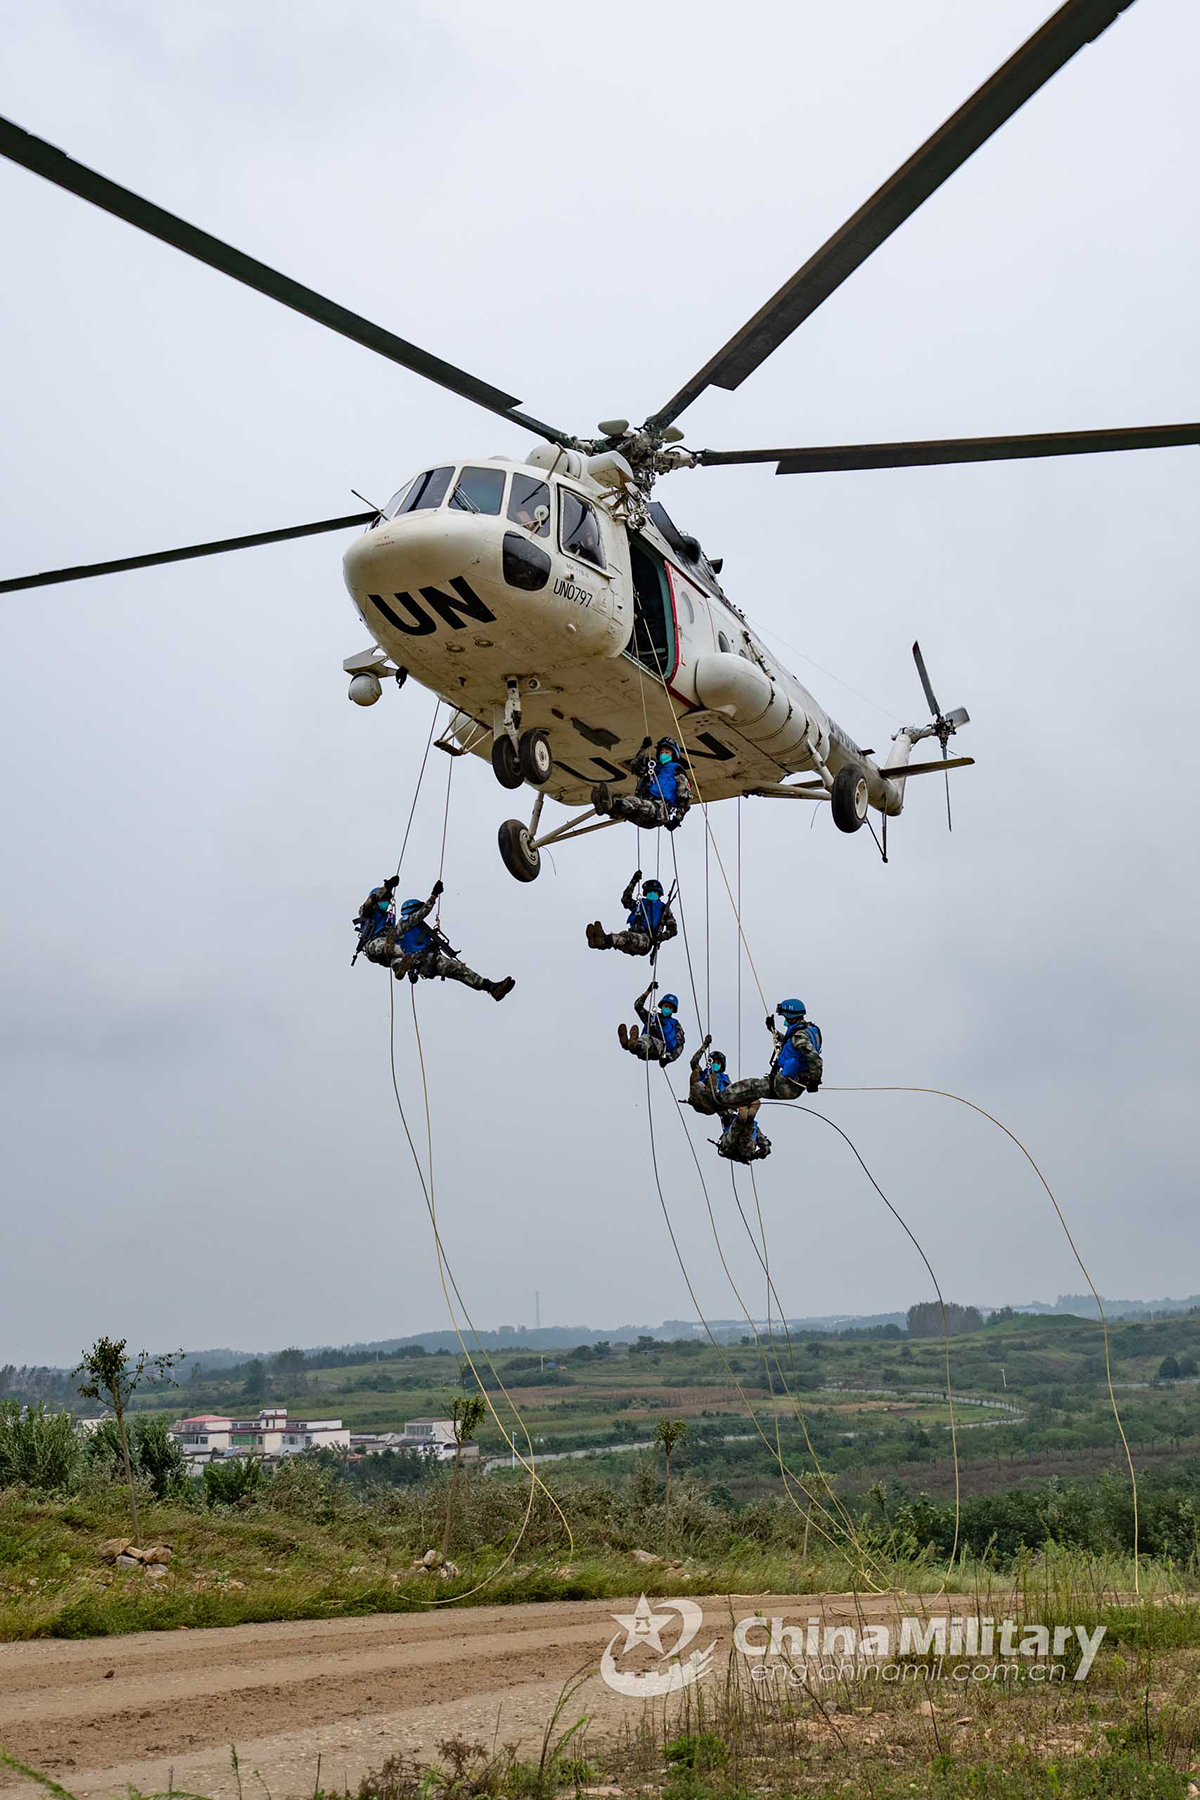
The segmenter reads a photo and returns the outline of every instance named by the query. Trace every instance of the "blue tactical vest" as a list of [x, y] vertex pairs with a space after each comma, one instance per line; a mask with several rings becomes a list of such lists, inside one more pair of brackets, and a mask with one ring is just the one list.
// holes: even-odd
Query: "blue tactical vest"
[[818, 1027], [808, 1022], [802, 1022], [790, 1030], [779, 1050], [775, 1064], [778, 1074], [792, 1081], [801, 1079], [807, 1074], [809, 1065], [806, 1049], [819, 1056], [821, 1049], [822, 1037]]
[[384, 932], [392, 922], [394, 915], [391, 899], [376, 898], [382, 891], [378, 889], [373, 890], [362, 910], [363, 928], [363, 940], [368, 941]]
[[[712, 1069], [711, 1065], [703, 1074], [702, 1078], [707, 1089], [714, 1090], [718, 1096], [730, 1086], [730, 1078], [725, 1070], [717, 1071]], [[735, 1116], [731, 1114], [722, 1114], [723, 1120]]]
[[664, 764], [656, 763], [654, 768], [639, 784], [639, 790], [646, 797], [663, 800], [667, 805], [674, 806], [678, 801], [678, 784], [682, 766], [677, 760]]
[[652, 1017], [651, 1028], [663, 1041], [667, 1049], [673, 1051], [680, 1046], [680, 1028], [676, 1018], [657, 1012]]
[[632, 928], [646, 933], [656, 939], [665, 908], [663, 899], [655, 894], [641, 896], [628, 915], [627, 923]]
[[398, 940], [398, 947], [404, 954], [411, 955], [419, 954], [429, 949], [436, 941], [434, 933], [423, 920], [405, 930]]

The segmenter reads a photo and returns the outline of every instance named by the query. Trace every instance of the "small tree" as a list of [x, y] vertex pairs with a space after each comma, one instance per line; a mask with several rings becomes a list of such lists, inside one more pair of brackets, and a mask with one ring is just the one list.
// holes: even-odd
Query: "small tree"
[[1185, 1353], [1177, 1359], [1178, 1364], [1179, 1376], [1188, 1378], [1196, 1376], [1198, 1371], [1196, 1359], [1192, 1355]]
[[1163, 1380], [1177, 1380], [1180, 1375], [1180, 1365], [1173, 1354], [1169, 1354], [1161, 1360], [1158, 1371], [1158, 1379]]
[[72, 1372], [73, 1379], [84, 1374], [88, 1379], [78, 1386], [80, 1396], [112, 1405], [130, 1497], [134, 1540], [140, 1536], [135, 1482], [125, 1421], [126, 1406], [149, 1368], [163, 1380], [169, 1378], [171, 1367], [183, 1357], [183, 1351], [152, 1357], [144, 1349], [131, 1364], [126, 1357], [127, 1339], [115, 1341], [102, 1335]]
[[457, 1495], [463, 1447], [472, 1439], [486, 1411], [486, 1402], [480, 1392], [470, 1395], [456, 1395], [451, 1398], [449, 1408], [455, 1446], [441, 1549], [445, 1557], [450, 1538]]
[[674, 1455], [687, 1436], [688, 1430], [687, 1420], [681, 1419], [663, 1419], [657, 1423], [654, 1436], [655, 1445], [664, 1453], [666, 1473], [665, 1506], [670, 1508]]

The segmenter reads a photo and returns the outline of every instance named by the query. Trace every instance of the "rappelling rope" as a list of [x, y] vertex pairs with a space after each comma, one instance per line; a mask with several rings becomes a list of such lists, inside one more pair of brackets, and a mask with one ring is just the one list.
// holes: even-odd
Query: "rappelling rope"
[[394, 875], [398, 877], [410, 834], [426, 767], [433, 741], [441, 703], [440, 699], [435, 702], [435, 706], [428, 737], [420, 767], [408, 818]]
[[[703, 801], [701, 789], [685, 744], [669, 688], [663, 679], [662, 684], [679, 734], [678, 741], [687, 759], [697, 795], [701, 800], [706, 834], [706, 875], [708, 842], [712, 841], [728, 896], [735, 912], [739, 939], [738, 988], [739, 1076], [741, 1071], [740, 1039], [741, 1031], [741, 1000], [740, 989], [741, 951], [744, 947], [752, 971], [762, 1004], [766, 1006], [765, 997], [745, 935], [741, 914], [740, 900], [741, 888], [741, 836], [740, 795], [738, 806], [737, 863], [737, 880], [738, 896], [735, 901], [708, 819], [708, 806]], [[957, 1435], [950, 1370], [950, 1351], [948, 1321], [941, 1290], [927, 1257], [904, 1220], [874, 1180], [855, 1147], [850, 1145], [875, 1188], [916, 1246], [934, 1282], [942, 1317], [947, 1389], [947, 1400], [950, 1416], [955, 1482], [955, 1535], [946, 1575], [952, 1570], [957, 1553], [960, 1524], [961, 1502], [961, 1479], [957, 1443]], [[785, 1312], [770, 1275], [765, 1228], [752, 1165], [751, 1178], [763, 1247], [761, 1259], [767, 1283], [767, 1331], [781, 1381], [800, 1422], [818, 1474], [833, 1499], [833, 1489], [822, 1469], [807, 1429], [803, 1411], [788, 1389], [775, 1351], [771, 1322], [771, 1297], [774, 1293], [791, 1354], [790, 1335], [787, 1330]], [[678, 872], [678, 862], [672, 834], [671, 846], [676, 875], [676, 884], [679, 889], [680, 917], [692, 992], [698, 1019], [700, 1010], [686, 925], [686, 918]], [[754, 1239], [739, 1200], [738, 1209], [753, 1244]], [[792, 1357], [793, 1376], [795, 1374], [794, 1357]], [[737, 1200], [736, 1185], [734, 1181], [734, 1195]], [[835, 1499], [835, 1503], [841, 1507], [842, 1503]]]
[[518, 1534], [500, 1564], [471, 1589], [443, 1600], [422, 1602], [429, 1605], [450, 1605], [491, 1585], [517, 1552], [532, 1514], [536, 1490], [540, 1485], [563, 1520], [573, 1550], [573, 1535], [559, 1505], [536, 1473], [532, 1442], [522, 1419], [480, 1343], [480, 1349], [521, 1428], [529, 1448], [529, 1461], [516, 1447], [479, 1376], [465, 1340], [450, 1295], [451, 1288], [478, 1344], [480, 1340], [466, 1307], [444, 1247], [437, 1218], [433, 1178], [431, 1122], [423, 1056], [417, 1027], [414, 989], [413, 1010], [426, 1106], [426, 1124], [430, 1158], [428, 1183], [404, 1111], [395, 1064], [394, 1011], [394, 989], [389, 982], [390, 1058], [391, 1076], [398, 1111], [413, 1159], [433, 1230], [440, 1282], [447, 1308], [462, 1353], [502, 1437], [515, 1460], [519, 1460], [530, 1476], [529, 1496]]
[[[710, 1341], [720, 1357], [730, 1382], [738, 1393], [756, 1430], [768, 1449], [772, 1447], [722, 1346], [711, 1329], [700, 1303], [681, 1251], [664, 1195], [658, 1166], [650, 1083], [650, 1060], [645, 1058], [646, 1080], [646, 1100], [649, 1125], [652, 1166], [660, 1204], [674, 1252], [695, 1310]], [[786, 1469], [777, 1441], [774, 1452], [779, 1462], [786, 1495], [800, 1509], [788, 1485], [787, 1476], [790, 1472], [810, 1503], [810, 1515], [813, 1499], [799, 1478]], [[818, 1531], [835, 1549], [839, 1547], [835, 1538], [818, 1526]], [[836, 1526], [837, 1521], [816, 1501], [817, 1508]], [[869, 1585], [874, 1586], [865, 1568], [860, 1564], [860, 1571]], [[861, 1548], [852, 1537], [855, 1549], [861, 1554]]]
[[[836, 1494], [820, 1465], [818, 1456], [809, 1436], [803, 1412], [789, 1390], [772, 1341], [771, 1352], [782, 1389], [795, 1412], [814, 1462], [817, 1475], [843, 1516], [841, 1522], [835, 1519], [807, 1486], [805, 1478], [787, 1465], [783, 1459], [778, 1417], [774, 1418], [776, 1439], [774, 1452], [788, 1498], [792, 1498], [788, 1485], [789, 1475], [805, 1496], [810, 1514], [814, 1503], [835, 1528], [844, 1528], [861, 1556], [862, 1548], [858, 1541], [853, 1519]], [[763, 1362], [769, 1389], [774, 1399], [774, 1384], [771, 1378], [770, 1364], [756, 1325], [734, 1280], [725, 1255], [703, 1171], [684, 1118], [682, 1105], [672, 1093], [681, 1124], [701, 1185], [717, 1252], [731, 1289], [741, 1308]], [[727, 1373], [745, 1403], [753, 1424], [768, 1448], [772, 1447], [766, 1437], [744, 1390], [737, 1382], [727, 1358], [723, 1358]], [[711, 1341], [717, 1342], [702, 1313], [700, 1316]], [[670, 1091], [665, 1069], [663, 1073]], [[833, 1539], [822, 1533], [833, 1544]]]
[[1140, 1549], [1137, 1475], [1115, 1393], [1112, 1376], [1108, 1323], [1100, 1295], [1070, 1231], [1061, 1207], [1042, 1170], [1025, 1144], [1009, 1127], [981, 1106], [952, 1091], [908, 1085], [891, 1084], [884, 1086], [843, 1086], [828, 1088], [828, 1092], [892, 1092], [925, 1093], [951, 1099], [978, 1113], [999, 1128], [1020, 1150], [1034, 1171], [1049, 1198], [1075, 1258], [1096, 1303], [1102, 1327], [1108, 1395], [1130, 1474], [1133, 1522], [1134, 1592], [1140, 1596]]
[[[819, 1457], [810, 1435], [803, 1407], [789, 1387], [776, 1351], [771, 1319], [771, 1297], [773, 1292], [789, 1347], [793, 1378], [796, 1377], [794, 1357], [791, 1351], [790, 1335], [787, 1331], [785, 1312], [774, 1285], [766, 1258], [766, 1233], [759, 1206], [759, 1222], [763, 1245], [763, 1253], [758, 1256], [763, 1267], [767, 1282], [766, 1311], [766, 1324], [768, 1341], [782, 1388], [800, 1426], [818, 1478], [822, 1482], [835, 1506], [843, 1513], [847, 1528], [853, 1536], [855, 1531], [851, 1516], [835, 1493], [832, 1484], [822, 1468]], [[671, 844], [676, 886], [679, 892], [681, 931], [683, 938], [690, 984], [698, 1019], [700, 1011], [697, 987], [686, 923], [686, 914], [683, 904], [676, 852], [672, 836]], [[737, 1196], [735, 1182], [733, 1192], [743, 1222], [758, 1254], [758, 1250]], [[686, 1133], [686, 1123], [683, 1119], [682, 1104], [676, 1100], [690, 1147], [691, 1141], [690, 1133]], [[724, 1259], [718, 1239], [718, 1251], [724, 1266]], [[758, 1207], [757, 1189], [755, 1184], [755, 1200]], [[710, 1205], [709, 1210], [710, 1222], [713, 1218]], [[708, 1200], [707, 1189], [705, 1185], [706, 1204]], [[738, 1291], [734, 1286], [733, 1290], [736, 1296]], [[738, 1295], [739, 1303], [744, 1305]], [[695, 1160], [694, 1145], [692, 1151]], [[701, 1174], [702, 1187], [704, 1182]], [[733, 1172], [731, 1164], [731, 1177]]]
[[[574, 1547], [573, 1533], [563, 1510], [536, 1470], [536, 1460], [529, 1431], [482, 1343], [465, 1304], [445, 1250], [437, 1218], [432, 1141], [432, 1125], [427, 1078], [415, 1001], [415, 986], [412, 993], [413, 1022], [422, 1082], [429, 1163], [428, 1182], [409, 1128], [401, 1097], [395, 1059], [395, 1017], [393, 980], [389, 979], [389, 1051], [391, 1078], [398, 1112], [415, 1166], [432, 1227], [442, 1291], [459, 1345], [488, 1409], [515, 1462], [519, 1461], [530, 1477], [529, 1497], [517, 1536], [500, 1564], [475, 1586], [446, 1600], [428, 1601], [428, 1605], [452, 1604], [479, 1591], [494, 1581], [516, 1553], [530, 1522], [537, 1489], [541, 1489], [563, 1522], [572, 1555]], [[480, 1376], [464, 1337], [449, 1293], [452, 1289], [484, 1361], [513, 1414], [528, 1447], [528, 1458], [519, 1450], [500, 1417]], [[435, 710], [419, 772], [396, 870], [400, 869], [409, 838], [437, 721], [439, 702]], [[453, 763], [451, 759], [445, 798], [438, 880], [444, 869]]]
[[899, 1210], [882, 1190], [850, 1136], [834, 1121], [804, 1105], [793, 1102], [768, 1101], [768, 1104], [784, 1106], [831, 1126], [848, 1145], [873, 1188], [915, 1247], [934, 1285], [941, 1314], [943, 1330], [945, 1377], [952, 1446], [955, 1488], [955, 1516], [954, 1537], [943, 1584], [952, 1571], [957, 1557], [961, 1520], [961, 1482], [956, 1420], [951, 1373], [950, 1338], [945, 1300], [934, 1269], [922, 1245]]

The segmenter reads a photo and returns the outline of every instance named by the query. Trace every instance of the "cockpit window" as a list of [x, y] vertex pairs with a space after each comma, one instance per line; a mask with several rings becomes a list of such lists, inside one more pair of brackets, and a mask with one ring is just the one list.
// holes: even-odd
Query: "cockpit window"
[[428, 471], [416, 477], [403, 492], [400, 502], [392, 516], [399, 516], [418, 510], [436, 509], [443, 501], [454, 473], [454, 466], [445, 466]]
[[382, 518], [389, 519], [397, 514], [403, 501], [418, 478], [414, 477], [402, 486], [391, 498], [387, 503], [381, 515]]
[[[517, 473], [513, 477], [508, 510], [508, 519], [545, 538], [550, 535], [551, 499], [550, 488], [545, 482], [533, 477]], [[535, 515], [538, 507], [545, 507], [545, 516], [539, 523]]]
[[506, 475], [503, 469], [467, 466], [463, 468], [450, 502], [451, 508], [497, 516], [501, 510]]
[[601, 569], [605, 567], [601, 545], [600, 529], [594, 509], [590, 505], [571, 490], [564, 487], [561, 491], [560, 539], [562, 550]]

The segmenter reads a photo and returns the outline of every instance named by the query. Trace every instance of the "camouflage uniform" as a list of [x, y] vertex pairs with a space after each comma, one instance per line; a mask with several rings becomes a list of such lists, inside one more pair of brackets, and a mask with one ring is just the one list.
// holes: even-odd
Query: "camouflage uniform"
[[[764, 1077], [748, 1077], [731, 1084], [722, 1094], [722, 1103], [735, 1109], [765, 1098], [786, 1101], [795, 1100], [805, 1092], [816, 1093], [820, 1086], [823, 1073], [823, 1060], [808, 1034], [809, 1022], [805, 1020], [781, 1034], [771, 1026], [775, 1048], [772, 1066]], [[780, 1052], [789, 1038], [805, 1069], [803, 1076], [796, 1078], [783, 1075], [776, 1066]]]
[[[356, 955], [363, 954], [372, 962], [389, 963], [393, 957], [396, 925], [393, 897], [395, 882], [381, 884], [373, 889], [361, 905], [353, 923], [360, 930], [360, 939]], [[363, 932], [371, 934], [364, 939]]]
[[723, 1122], [727, 1121], [724, 1132], [717, 1146], [719, 1155], [729, 1160], [747, 1163], [764, 1158], [771, 1153], [771, 1142], [758, 1128], [753, 1117], [743, 1117], [736, 1112], [731, 1115], [723, 1115]]
[[[394, 945], [390, 959], [393, 972], [398, 980], [407, 975], [414, 982], [420, 979], [451, 979], [477, 991], [491, 991], [494, 984], [468, 967], [447, 947], [443, 947], [435, 938], [423, 949], [407, 953], [395, 947], [397, 938], [401, 939], [417, 926], [423, 924], [436, 903], [435, 894], [421, 908], [408, 914], [390, 934]], [[373, 945], [368, 945], [366, 953], [370, 958]]]
[[[653, 932], [631, 925], [612, 933], [600, 933], [608, 940], [606, 945], [602, 942], [592, 945], [599, 948], [610, 947], [632, 956], [647, 956], [658, 946], [677, 936], [678, 926], [670, 907], [664, 899], [657, 930]], [[621, 897], [621, 904], [628, 914], [634, 913], [641, 905], [635, 889], [640, 876], [639, 871], [631, 879]]]
[[650, 1013], [642, 997], [634, 1001], [635, 1011], [644, 1028], [636, 1040], [631, 1039], [622, 1045], [629, 1053], [645, 1061], [653, 1061], [665, 1066], [674, 1062], [682, 1053], [685, 1040], [684, 1030], [677, 1018], [673, 1021], [677, 1040], [673, 1048], [667, 1045], [658, 1012]]
[[691, 1073], [689, 1082], [688, 1103], [695, 1110], [705, 1116], [711, 1116], [724, 1110], [726, 1089], [720, 1089], [717, 1084], [717, 1073], [710, 1069], [702, 1070], [700, 1066], [708, 1046], [707, 1038], [690, 1060]]
[[[678, 761], [660, 766], [653, 754], [643, 750], [630, 763], [631, 772], [639, 779], [635, 794], [609, 797], [605, 783], [593, 789], [593, 803], [598, 811], [612, 818], [630, 821], [643, 829], [665, 828], [674, 831], [682, 821], [692, 801], [691, 782], [685, 765]], [[658, 778], [660, 767], [673, 799], [664, 798]]]

